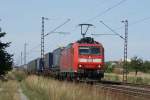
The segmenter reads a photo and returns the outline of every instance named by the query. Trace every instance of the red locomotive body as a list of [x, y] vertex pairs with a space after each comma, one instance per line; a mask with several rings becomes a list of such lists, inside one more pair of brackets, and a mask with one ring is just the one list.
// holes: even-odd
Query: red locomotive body
[[99, 78], [103, 77], [104, 58], [104, 50], [103, 45], [97, 42], [87, 43], [81, 43], [75, 42], [77, 43], [70, 44], [61, 52], [60, 65], [60, 71], [61, 73], [65, 73], [68, 76], [74, 78], [93, 78]]

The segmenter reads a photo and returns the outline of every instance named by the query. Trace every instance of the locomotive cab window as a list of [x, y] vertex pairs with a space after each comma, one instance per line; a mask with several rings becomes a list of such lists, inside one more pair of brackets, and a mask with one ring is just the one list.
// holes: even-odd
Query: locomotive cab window
[[88, 54], [99, 55], [100, 53], [100, 49], [101, 48], [97, 47], [92, 46], [94, 47], [90, 46], [92, 47], [84, 46], [85, 47], [82, 46], [80, 47], [79, 48], [79, 54], [81, 55]]
[[90, 49], [89, 51], [90, 48], [88, 47], [79, 47], [79, 54], [89, 54]]
[[99, 55], [100, 53], [100, 48], [96, 47], [91, 47], [90, 50], [91, 50], [91, 54]]

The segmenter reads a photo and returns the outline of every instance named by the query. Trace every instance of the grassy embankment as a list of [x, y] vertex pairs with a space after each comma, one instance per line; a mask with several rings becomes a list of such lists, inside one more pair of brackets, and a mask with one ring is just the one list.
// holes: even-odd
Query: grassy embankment
[[4, 81], [0, 80], [0, 100], [20, 100], [20, 96], [18, 91], [19, 85], [17, 81], [15, 80], [14, 79], [14, 75], [13, 77], [12, 73], [9, 73], [7, 76], [7, 80]]
[[30, 77], [26, 78], [22, 84], [23, 89], [26, 95], [32, 100], [100, 100], [104, 100], [102, 95], [99, 94], [97, 90], [96, 92], [96, 88], [93, 87], [93, 88], [86, 85], [73, 84], [73, 83], [62, 82], [55, 80], [41, 77], [35, 76], [28, 76]]
[[118, 93], [107, 90], [105, 90], [97, 86], [93, 86], [85, 84], [78, 84], [65, 82], [61, 82], [56, 80], [51, 79], [37, 76], [33, 75], [34, 76], [28, 76], [21, 84], [24, 92], [30, 99], [31, 100], [122, 100], [132, 100], [136, 99], [137, 100], [141, 100], [140, 98], [128, 96], [122, 93]]
[[[150, 74], [140, 73], [136, 76], [135, 73], [129, 73], [128, 76], [128, 80], [127, 81], [131, 83], [144, 84], [149, 84], [150, 86]], [[122, 81], [122, 75], [121, 74], [109, 73], [105, 73], [105, 75], [104, 79], [108, 80], [117, 81]]]
[[[133, 97], [126, 95], [122, 93], [118, 93], [107, 90], [105, 90], [101, 88], [96, 86], [92, 86], [85, 84], [78, 84], [66, 82], [59, 81], [52, 79], [39, 76], [32, 75], [28, 76], [24, 73], [20, 71], [16, 71], [18, 72], [12, 72], [13, 76], [12, 74], [11, 77], [8, 78], [12, 80], [10, 80], [6, 82], [1, 82], [0, 80], [0, 88], [2, 88], [2, 92], [0, 89], [0, 100], [20, 100], [18, 89], [19, 85], [21, 85], [23, 92], [29, 99], [30, 100], [122, 100], [132, 100], [136, 99], [137, 100], [141, 100], [141, 99], [137, 97]], [[106, 73], [105, 78], [113, 80], [119, 80], [121, 79], [120, 77], [122, 76], [118, 76], [114, 74], [107, 74]], [[13, 79], [17, 79], [19, 81], [17, 81]]]

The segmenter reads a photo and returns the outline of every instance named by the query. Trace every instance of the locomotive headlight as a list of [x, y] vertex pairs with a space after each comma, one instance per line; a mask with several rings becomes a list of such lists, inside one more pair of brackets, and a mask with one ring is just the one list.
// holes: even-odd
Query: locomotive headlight
[[101, 68], [101, 65], [98, 65], [98, 68]]
[[83, 65], [79, 65], [79, 68], [83, 67], [81, 66]]
[[83, 58], [79, 58], [79, 62], [87, 62], [87, 59]]
[[102, 62], [102, 59], [93, 59], [93, 62]]

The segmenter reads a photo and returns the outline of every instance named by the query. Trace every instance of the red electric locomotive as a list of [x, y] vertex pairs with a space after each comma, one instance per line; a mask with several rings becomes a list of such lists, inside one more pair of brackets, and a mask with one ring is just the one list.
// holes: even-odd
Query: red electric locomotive
[[103, 72], [104, 66], [104, 48], [102, 44], [95, 41], [94, 40], [93, 38], [87, 37], [86, 38], [82, 38], [82, 39], [74, 43], [70, 44], [62, 50], [60, 58], [60, 74], [61, 78], [66, 78], [71, 80], [78, 79], [96, 79], [100, 80], [104, 75], [104, 70]]

